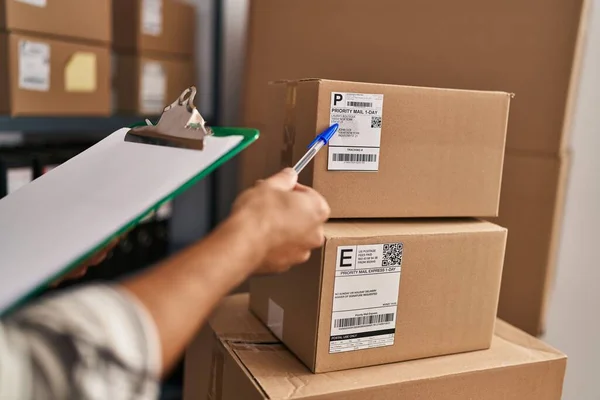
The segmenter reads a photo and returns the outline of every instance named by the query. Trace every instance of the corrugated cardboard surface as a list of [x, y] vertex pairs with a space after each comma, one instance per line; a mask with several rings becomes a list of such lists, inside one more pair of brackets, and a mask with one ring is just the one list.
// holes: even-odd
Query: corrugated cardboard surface
[[187, 57], [193, 57], [195, 53], [195, 31], [196, 11], [194, 6], [181, 0], [163, 0], [162, 13], [162, 29], [160, 34], [156, 36], [143, 34], [141, 25], [142, 5], [142, 0], [118, 0], [114, 2], [113, 15], [114, 48], [123, 53], [153, 52], [170, 54]]
[[[490, 349], [476, 352], [323, 374], [313, 374], [280, 344], [268, 336], [267, 329], [259, 324], [248, 325], [248, 321], [255, 319], [247, 310], [248, 299], [245, 294], [226, 299], [213, 316], [221, 322], [212, 321], [196, 339], [186, 354], [185, 387], [184, 400], [209, 399], [215, 400], [254, 399], [394, 399], [463, 400], [467, 399], [490, 400], [522, 399], [533, 400], [560, 400], [567, 358], [558, 351], [503, 322], [498, 320]], [[254, 336], [257, 340], [245, 340], [244, 336]]]
[[27, 33], [54, 35], [65, 38], [72, 38], [83, 39], [105, 43], [110, 43], [112, 39], [112, 0], [62, 0], [58, 1], [52, 0], [48, 1], [44, 7], [35, 6], [22, 1], [8, 0], [0, 0], [0, 26], [5, 30]]
[[197, 86], [195, 78], [195, 71], [193, 61], [173, 58], [158, 57], [154, 55], [116, 55], [117, 68], [114, 78], [114, 88], [116, 92], [116, 111], [122, 113], [145, 114], [142, 109], [140, 103], [140, 96], [142, 73], [142, 69], [145, 62], [156, 62], [161, 65], [165, 73], [167, 85], [166, 90], [165, 107], [177, 99], [185, 89], [193, 85]]
[[[531, 0], [526, 2], [515, 0], [488, 2], [473, 0], [446, 1], [436, 0], [415, 1], [379, 0], [370, 1], [367, 6], [362, 0], [301, 1], [255, 0], [251, 3], [243, 109], [243, 124], [264, 129], [262, 122], [271, 115], [266, 93], [267, 83], [272, 80], [317, 77], [332, 79], [451, 88], [506, 91], [516, 94], [511, 110], [507, 148], [540, 153], [555, 154], [566, 147], [564, 131], [570, 127], [564, 124], [566, 110], [571, 108], [577, 73], [584, 32], [579, 30], [584, 0], [562, 1]], [[243, 153], [242, 183], [245, 187], [261, 177], [254, 165], [260, 163], [264, 150], [259, 143]]]
[[[317, 251], [307, 264], [280, 275], [253, 279], [251, 283], [251, 308], [263, 322], [269, 323], [269, 304], [271, 300], [282, 308], [282, 341], [314, 372], [325, 372], [482, 349], [490, 345], [497, 308], [506, 239], [506, 229], [483, 221], [449, 219], [436, 221], [409, 220], [405, 221], [357, 222], [348, 221], [327, 223], [325, 230], [326, 242], [323, 251]], [[395, 342], [393, 346], [334, 354], [329, 353], [333, 292], [336, 263], [337, 246], [346, 245], [392, 243], [404, 243], [404, 252], [398, 299]]]
[[[97, 46], [12, 33], [10, 34], [0, 34], [2, 56], [7, 62], [7, 69], [0, 69], [2, 83], [0, 87], [5, 85], [9, 89], [7, 95], [0, 97], [0, 109], [14, 116], [105, 116], [110, 115], [110, 52], [108, 47]], [[21, 40], [28, 40], [48, 44], [50, 48], [50, 86], [48, 91], [36, 91], [19, 88], [19, 44]], [[68, 91], [66, 85], [65, 70], [75, 58], [81, 55], [94, 58], [96, 67], [95, 90], [87, 92], [78, 92]]]
[[[330, 205], [332, 218], [446, 217], [497, 216], [500, 196], [500, 191], [510, 97], [508, 93], [438, 89], [322, 80], [303, 80], [305, 81], [275, 84], [271, 114], [265, 122], [267, 126], [263, 140], [269, 141], [269, 150], [262, 156], [275, 161], [268, 161], [266, 174], [274, 173], [282, 166], [291, 166], [304, 155], [309, 144], [318, 133], [330, 126], [331, 97], [333, 92], [350, 93], [379, 94], [384, 95], [379, 170], [374, 172], [328, 171], [328, 150], [323, 150], [300, 176], [302, 182], [313, 187], [325, 197]], [[293, 102], [281, 86], [294, 87], [296, 93]], [[285, 133], [288, 137], [285, 144], [281, 145]]]
[[546, 309], [553, 284], [555, 261], [562, 220], [563, 207], [571, 155], [567, 153], [559, 157], [539, 157], [508, 153], [506, 157], [500, 212], [500, 217], [492, 221], [508, 228], [509, 232], [499, 306], [499, 317], [534, 335], [542, 334], [545, 328]]

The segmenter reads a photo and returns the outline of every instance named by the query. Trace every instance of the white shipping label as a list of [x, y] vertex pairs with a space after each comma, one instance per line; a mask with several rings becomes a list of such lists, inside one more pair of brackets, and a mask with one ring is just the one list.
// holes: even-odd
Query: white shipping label
[[331, 92], [330, 124], [339, 123], [339, 130], [329, 143], [329, 153], [328, 170], [357, 171], [379, 171], [379, 160], [384, 96], [380, 94], [366, 94]]
[[8, 169], [7, 174], [7, 190], [8, 194], [13, 193], [33, 180], [33, 172], [32, 168], [22, 167], [24, 168], [14, 168]]
[[16, 0], [19, 2], [35, 6], [40, 7], [46, 7], [47, 1], [48, 0]]
[[163, 0], [142, 0], [142, 22], [141, 26], [143, 34], [155, 36], [159, 36], [162, 34], [163, 24]]
[[141, 112], [144, 114], [161, 114], [166, 106], [167, 77], [162, 65], [157, 62], [145, 62], [142, 69], [142, 79], [140, 95]]
[[330, 353], [339, 353], [394, 345], [397, 305], [403, 255], [403, 243], [398, 243], [349, 246], [337, 247], [336, 268], [330, 338]]
[[48, 91], [50, 88], [50, 46], [45, 43], [23, 40], [19, 41], [19, 58], [18, 62], [19, 78], [19, 88], [27, 90], [38, 91]]

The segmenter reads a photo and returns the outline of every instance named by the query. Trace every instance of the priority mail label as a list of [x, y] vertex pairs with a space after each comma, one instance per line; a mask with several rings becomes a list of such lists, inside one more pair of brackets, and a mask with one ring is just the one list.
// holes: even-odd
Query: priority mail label
[[403, 254], [403, 243], [346, 246], [339, 246], [337, 250], [333, 305], [330, 336], [330, 353], [337, 353], [389, 346], [394, 345], [397, 307]]
[[339, 130], [329, 143], [328, 170], [353, 171], [379, 171], [379, 162], [384, 95], [380, 94], [368, 94], [337, 92], [332, 92], [331, 97], [330, 124], [339, 124]]

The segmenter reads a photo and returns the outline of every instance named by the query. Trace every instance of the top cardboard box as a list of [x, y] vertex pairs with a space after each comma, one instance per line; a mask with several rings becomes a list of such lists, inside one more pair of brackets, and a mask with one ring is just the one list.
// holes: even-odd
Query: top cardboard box
[[337, 122], [341, 127], [330, 142], [301, 173], [299, 182], [313, 187], [325, 197], [331, 206], [331, 218], [472, 217], [497, 216], [499, 204], [507, 125], [511, 96], [504, 92], [469, 91], [311, 79], [273, 84], [270, 116], [260, 141], [268, 143], [262, 158], [266, 163], [264, 175], [275, 173], [282, 166], [291, 166], [301, 158], [317, 133]]
[[490, 350], [321, 374], [313, 374], [266, 330], [248, 310], [248, 295], [237, 295], [225, 299], [213, 314], [211, 320], [187, 350], [185, 360], [184, 400], [214, 399], [219, 400], [260, 399], [283, 400], [301, 399], [308, 400], [362, 400], [366, 399], [389, 400], [395, 399], [426, 400], [560, 400], [567, 360], [565, 355], [555, 349], [501, 321], [497, 321], [494, 338]]
[[111, 20], [112, 0], [62, 0], [58, 1], [52, 0], [0, 0], [0, 23], [2, 28], [9, 31], [56, 36], [62, 38], [71, 38], [88, 40], [97, 42], [110, 43], [112, 39], [112, 27]]
[[195, 24], [195, 7], [180, 0], [116, 0], [114, 4], [113, 13], [114, 47], [117, 52], [125, 54], [142, 53], [159, 53], [190, 58], [194, 56]]
[[[314, 77], [341, 80], [463, 89], [508, 91], [516, 95], [511, 112], [507, 144], [507, 149], [550, 154], [556, 154], [567, 147], [567, 135], [578, 75], [580, 54], [585, 35], [584, 0], [561, 1], [531, 0], [525, 2], [516, 0], [502, 1], [459, 0], [455, 1], [407, 1], [373, 0], [366, 3], [362, 0], [334, 0], [315, 2], [299, 0], [255, 0], [251, 1], [243, 106], [243, 124], [263, 130], [261, 124], [271, 113], [266, 99], [268, 81]], [[259, 144], [243, 154], [242, 183], [246, 187], [262, 175], [253, 165], [260, 161], [263, 151]]]

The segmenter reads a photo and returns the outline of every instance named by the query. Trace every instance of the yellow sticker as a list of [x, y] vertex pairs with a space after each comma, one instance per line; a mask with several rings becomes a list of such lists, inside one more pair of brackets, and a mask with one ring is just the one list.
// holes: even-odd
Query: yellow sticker
[[65, 68], [65, 90], [68, 92], [95, 92], [97, 89], [97, 65], [96, 54], [89, 52], [77, 52], [70, 59]]

